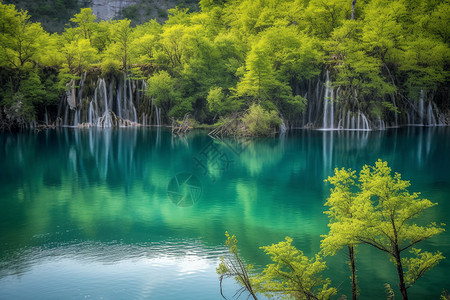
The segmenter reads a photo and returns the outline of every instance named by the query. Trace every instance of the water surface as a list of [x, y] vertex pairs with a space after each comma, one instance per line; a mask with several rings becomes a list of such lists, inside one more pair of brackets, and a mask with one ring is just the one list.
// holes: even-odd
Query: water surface
[[[420, 222], [435, 221], [450, 224], [450, 127], [407, 127], [376, 132], [332, 131], [294, 131], [283, 137], [244, 141], [214, 140], [202, 132], [192, 132], [185, 138], [172, 138], [170, 131], [152, 128], [94, 129], [63, 129], [32, 133], [0, 133], [0, 276], [0, 299], [221, 299], [215, 270], [220, 256], [227, 252], [223, 245], [226, 230], [237, 235], [242, 256], [257, 268], [269, 262], [259, 247], [283, 240], [285, 236], [291, 236], [296, 246], [310, 256], [319, 251], [320, 235], [327, 233], [327, 217], [322, 212], [330, 186], [322, 181], [337, 167], [360, 169], [365, 163], [372, 164], [379, 158], [388, 161], [391, 167], [412, 183], [412, 189], [439, 205], [426, 212]], [[362, 299], [385, 299], [384, 282], [396, 288], [396, 271], [386, 256], [368, 247], [358, 247], [358, 267]], [[412, 299], [420, 299], [426, 296], [437, 298], [448, 283], [447, 277], [450, 267], [447, 259], [417, 282], [409, 291]], [[329, 267], [326, 274], [339, 289], [339, 294], [349, 294], [349, 275], [344, 252], [326, 260]], [[420, 245], [422, 249], [442, 252], [450, 258], [450, 235], [448, 231]], [[226, 295], [232, 297], [236, 286], [229, 280], [225, 286]], [[181, 184], [189, 176], [188, 184]]]

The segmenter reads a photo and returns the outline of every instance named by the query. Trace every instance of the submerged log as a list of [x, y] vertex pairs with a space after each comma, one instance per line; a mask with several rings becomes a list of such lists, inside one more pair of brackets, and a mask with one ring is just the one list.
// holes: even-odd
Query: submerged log
[[192, 128], [191, 124], [190, 123], [189, 115], [187, 114], [186, 114], [183, 119], [182, 123], [178, 125], [178, 121], [173, 118], [172, 119], [172, 134], [180, 135], [180, 136], [185, 134], [191, 130]]
[[244, 113], [240, 112], [232, 115], [226, 118], [222, 124], [211, 131], [210, 130], [209, 135], [214, 137], [215, 136], [219, 137], [228, 136], [246, 136], [249, 134], [246, 134], [247, 131], [241, 120], [242, 120], [243, 114]]

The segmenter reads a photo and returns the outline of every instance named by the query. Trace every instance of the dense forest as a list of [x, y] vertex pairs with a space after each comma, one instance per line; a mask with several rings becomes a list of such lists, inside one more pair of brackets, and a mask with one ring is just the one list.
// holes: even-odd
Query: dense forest
[[449, 123], [450, 2], [446, 1], [388, 0], [258, 0], [200, 0], [198, 13], [182, 8], [171, 9], [167, 20], [162, 25], [153, 19], [134, 27], [129, 19], [98, 21], [90, 8], [84, 8], [74, 15], [62, 33], [47, 33], [39, 23], [30, 21], [30, 15], [10, 4], [0, 4], [0, 121], [1, 127], [19, 127], [42, 124], [114, 126], [140, 124], [169, 124], [171, 118], [182, 119], [187, 113], [199, 124], [214, 124], [237, 112], [247, 112], [246, 119], [267, 119], [270, 127], [302, 126], [331, 128], [376, 129], [403, 124], [437, 125]]

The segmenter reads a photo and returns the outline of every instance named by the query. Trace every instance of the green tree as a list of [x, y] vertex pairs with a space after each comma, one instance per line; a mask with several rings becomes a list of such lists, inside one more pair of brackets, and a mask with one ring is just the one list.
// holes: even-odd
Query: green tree
[[443, 1], [437, 5], [429, 14], [421, 14], [421, 19], [419, 24], [423, 24], [423, 26], [427, 33], [431, 33], [435, 36], [437, 40], [440, 40], [448, 45], [450, 42], [450, 27], [446, 25], [450, 23], [450, 5], [447, 1]]
[[[182, 69], [179, 73], [181, 89], [184, 98], [190, 98], [196, 110], [197, 118], [202, 119], [208, 118], [209, 114], [207, 103], [208, 95], [213, 87], [221, 87], [223, 92], [228, 90], [236, 84], [237, 80], [235, 73], [236, 69], [228, 63], [238, 60], [239, 55], [235, 45], [230, 45], [229, 49], [223, 50], [223, 43], [227, 43], [226, 38], [222, 39], [209, 36], [208, 32], [205, 32], [202, 25], [195, 25], [186, 30], [183, 39], [184, 49], [185, 49], [182, 62]], [[241, 102], [240, 99], [232, 99], [228, 96], [223, 99], [230, 105], [227, 111], [232, 111], [238, 108]], [[220, 112], [225, 114], [225, 111]]]
[[266, 110], [260, 105], [256, 104], [252, 104], [242, 119], [245, 130], [246, 131], [241, 134], [245, 135], [256, 136], [268, 136], [272, 135], [277, 132], [281, 125], [282, 121], [279, 116], [277, 111], [273, 110]]
[[57, 34], [53, 34], [46, 38], [43, 42], [41, 46], [41, 50], [39, 52], [38, 56], [38, 60], [42, 66], [48, 66], [53, 68], [57, 70], [61, 67], [64, 62], [64, 57], [61, 52], [60, 43], [60, 36]]
[[267, 55], [271, 57], [273, 68], [279, 72], [281, 76], [278, 76], [280, 80], [291, 82], [295, 80], [301, 81], [305, 79], [310, 79], [320, 74], [323, 61], [323, 51], [319, 42], [316, 38], [312, 38], [302, 33], [297, 32], [290, 27], [280, 26], [267, 29], [261, 36], [260, 42], [267, 51]]
[[0, 65], [2, 73], [7, 74], [0, 84], [0, 96], [1, 114], [5, 113], [9, 126], [15, 126], [20, 127], [29, 122], [35, 120], [36, 114], [36, 108], [45, 103], [53, 101], [54, 93], [56, 88], [51, 81], [41, 77], [40, 66], [51, 66], [57, 68], [61, 62], [61, 58], [58, 54], [55, 38], [44, 31], [39, 23], [33, 23], [29, 21], [30, 17], [26, 11], [17, 11], [14, 5], [5, 5], [0, 2]]
[[159, 42], [161, 31], [162, 26], [154, 20], [148, 22], [141, 25], [136, 26], [133, 32], [133, 39], [131, 47], [133, 50], [133, 59], [136, 63], [140, 65], [144, 65], [155, 64], [156, 58], [156, 53], [158, 52]]
[[382, 60], [367, 53], [361, 42], [361, 30], [360, 25], [357, 25], [358, 21], [350, 20], [344, 22], [342, 26], [333, 31], [331, 39], [326, 44], [327, 49], [329, 49], [330, 53], [331, 62], [336, 72], [334, 78], [333, 85], [340, 88], [338, 101], [342, 101], [347, 108], [368, 109], [369, 104], [375, 99], [383, 99], [384, 96], [392, 94], [396, 91], [396, 86], [387, 80], [385, 74], [382, 73]]
[[416, 36], [408, 39], [402, 56], [401, 64], [399, 68], [402, 74], [407, 78], [405, 82], [405, 89], [414, 100], [422, 89], [434, 91], [441, 85], [444, 85], [448, 82], [450, 74], [446, 68], [450, 61], [450, 50], [449, 46], [441, 41], [422, 36]]
[[[182, 104], [181, 103], [180, 95], [175, 85], [175, 80], [171, 77], [169, 73], [165, 71], [161, 71], [148, 78], [148, 83], [147, 94], [151, 99], [152, 97], [155, 104], [162, 109], [163, 116], [166, 117], [166, 122], [168, 116], [173, 116], [175, 112], [179, 114], [175, 115], [178, 117], [183, 115], [183, 112], [177, 111], [178, 112], [172, 111], [176, 105]], [[187, 103], [188, 106], [191, 103]], [[186, 113], [190, 111], [186, 111]]]
[[329, 37], [333, 30], [341, 26], [343, 21], [350, 18], [351, 12], [351, 1], [345, 0], [333, 0], [329, 1], [315, 0], [311, 0], [303, 16], [307, 21], [307, 30], [313, 34], [323, 38]]
[[[434, 223], [424, 226], [413, 223], [412, 219], [418, 216], [427, 209], [437, 205], [426, 199], [420, 199], [418, 193], [410, 193], [407, 189], [410, 185], [409, 181], [402, 180], [400, 174], [396, 173], [392, 176], [391, 171], [386, 162], [378, 160], [373, 167], [365, 165], [359, 175], [360, 189], [360, 195], [366, 201], [370, 201], [371, 206], [366, 206], [369, 210], [367, 215], [372, 217], [360, 220], [366, 222], [366, 227], [357, 235], [359, 241], [370, 245], [388, 254], [396, 267], [399, 279], [399, 287], [403, 299], [408, 299], [407, 290], [411, 286], [430, 269], [444, 258], [441, 252], [431, 253], [412, 248], [415, 244], [432, 237], [444, 231], [442, 227]], [[402, 258], [402, 253], [409, 249], [413, 258]]]
[[255, 277], [254, 283], [257, 287], [257, 290], [269, 296], [284, 295], [296, 299], [328, 299], [337, 292], [335, 288], [329, 286], [331, 281], [327, 278], [324, 280], [320, 274], [326, 269], [326, 264], [317, 253], [314, 258], [309, 258], [292, 245], [292, 238], [286, 237], [284, 241], [268, 246], [260, 247], [270, 256], [273, 263], [266, 266], [262, 273]]
[[[279, 111], [283, 117], [289, 121], [297, 120], [304, 109], [306, 100], [299, 96], [294, 97], [291, 87], [287, 82], [299, 78], [304, 79], [302, 72], [308, 78], [312, 74], [306, 75], [309, 67], [301, 67], [303, 64], [299, 58], [301, 56], [297, 50], [300, 45], [297, 34], [289, 35], [285, 32], [281, 30], [274, 30], [269, 33], [266, 32], [264, 36], [255, 43], [247, 56], [245, 64], [245, 71], [235, 90], [235, 96], [246, 101], [248, 105], [255, 103], [259, 103], [267, 109]], [[313, 65], [315, 60], [311, 60], [309, 64]]]
[[78, 25], [78, 27], [77, 31], [79, 31], [82, 38], [87, 39], [91, 41], [95, 31], [97, 30], [97, 23], [94, 23], [95, 19], [96, 21], [96, 16], [92, 13], [92, 9], [90, 8], [82, 8], [79, 13], [74, 15], [74, 17], [70, 19], [70, 21]]
[[133, 40], [132, 44], [132, 48], [135, 50], [136, 60], [139, 64], [149, 64], [154, 62], [154, 56], [155, 48], [157, 40], [157, 36], [156, 36], [152, 34], [146, 34], [144, 35], [139, 37]]
[[351, 274], [352, 299], [357, 299], [358, 293], [358, 289], [356, 271], [356, 266], [355, 247], [359, 242], [357, 238], [358, 228], [362, 225], [356, 219], [363, 214], [365, 203], [361, 201], [361, 197], [354, 193], [356, 175], [356, 171], [335, 168], [335, 175], [325, 180], [334, 186], [328, 199], [325, 205], [329, 207], [329, 210], [324, 212], [329, 216], [330, 220], [328, 227], [331, 229], [327, 235], [322, 235], [321, 247], [324, 255], [335, 255], [337, 251], [345, 247], [347, 248], [349, 257], [349, 263]]
[[[442, 227], [432, 223], [426, 226], [419, 226], [411, 220], [418, 216], [426, 209], [437, 205], [426, 199], [420, 199], [418, 193], [410, 193], [408, 189], [410, 183], [401, 179], [401, 175], [396, 173], [392, 176], [391, 171], [386, 162], [379, 160], [372, 166], [365, 165], [359, 175], [359, 181], [356, 182], [355, 170], [336, 169], [334, 176], [327, 179], [334, 186], [326, 203], [330, 208], [325, 212], [330, 218], [330, 231], [321, 242], [322, 252], [326, 255], [334, 255], [340, 248], [348, 247], [352, 277], [352, 294], [355, 299], [357, 290], [355, 268], [354, 248], [356, 244], [362, 243], [370, 245], [388, 254], [396, 266], [399, 279], [399, 287], [403, 299], [407, 299], [407, 289], [411, 286], [430, 269], [444, 258], [441, 252], [432, 253], [411, 247], [416, 244], [444, 231]], [[410, 257], [402, 257], [402, 253], [406, 250], [410, 250]]]
[[212, 87], [209, 92], [207, 96], [208, 107], [210, 111], [218, 115], [222, 115], [236, 111], [238, 111], [240, 107], [240, 102], [237, 101], [231, 98], [226, 96], [221, 87]]
[[97, 23], [94, 31], [91, 37], [91, 45], [97, 49], [100, 53], [104, 51], [108, 47], [111, 42], [112, 37], [111, 22], [109, 21], [99, 21], [101, 22]]
[[112, 36], [112, 40], [114, 43], [114, 51], [112, 51], [116, 56], [116, 57], [120, 59], [122, 66], [122, 70], [127, 71], [130, 64], [130, 60], [132, 57], [131, 53], [132, 51], [131, 45], [132, 45], [133, 36], [132, 34], [133, 30], [130, 26], [131, 20], [126, 19], [122, 20], [119, 20], [112, 23], [111, 29], [113, 33]]
[[246, 71], [242, 79], [237, 86], [237, 94], [240, 96], [249, 96], [253, 101], [270, 99], [270, 95], [277, 81], [275, 75], [269, 56], [264, 45], [255, 45], [249, 53], [246, 60]]
[[243, 262], [238, 253], [237, 243], [237, 239], [234, 235], [230, 236], [228, 232], [224, 232], [227, 239], [225, 242], [226, 245], [229, 249], [230, 255], [220, 258], [221, 261], [216, 271], [220, 276], [219, 278], [221, 295], [225, 298], [223, 294], [222, 283], [224, 278], [234, 278], [242, 287], [235, 293], [241, 295], [244, 291], [248, 291], [249, 295], [255, 300], [258, 299], [254, 290], [253, 284], [248, 270], [252, 269], [254, 267], [251, 265], [247, 265]]
[[159, 60], [161, 64], [166, 65], [173, 69], [175, 69], [182, 65], [182, 58], [185, 51], [185, 47], [183, 42], [183, 38], [186, 28], [184, 25], [178, 24], [169, 27], [165, 26], [161, 35], [160, 46], [162, 51], [159, 56]]
[[240, 295], [246, 290], [253, 299], [257, 299], [256, 293], [258, 292], [270, 297], [276, 296], [287, 297], [295, 299], [329, 299], [332, 295], [336, 294], [336, 289], [329, 286], [331, 281], [327, 278], [322, 278], [321, 273], [326, 269], [326, 265], [320, 256], [316, 254], [314, 258], [310, 259], [299, 250], [292, 245], [292, 239], [286, 236], [285, 241], [273, 245], [261, 247], [267, 255], [269, 255], [273, 263], [267, 265], [260, 274], [250, 274], [249, 271], [253, 269], [253, 265], [246, 265], [238, 254], [237, 244], [237, 240], [234, 235], [230, 236], [226, 231], [226, 244], [230, 251], [230, 255], [226, 257], [221, 257], [221, 262], [219, 266], [216, 270], [219, 276], [222, 297], [222, 282], [224, 278], [233, 277], [243, 287], [237, 291], [235, 295]]
[[0, 3], [0, 16], [5, 19], [0, 20], [0, 25], [4, 25], [0, 29], [0, 51], [1, 55], [0, 62], [3, 66], [8, 66], [20, 70], [31, 67], [33, 64], [38, 62], [39, 54], [42, 45], [45, 44], [45, 40], [49, 38], [49, 34], [44, 31], [39, 23], [33, 23], [29, 21], [30, 16], [24, 11], [17, 12], [14, 5], [5, 5]]
[[373, 1], [365, 7], [365, 17], [363, 23], [357, 22], [358, 26], [362, 26], [361, 39], [363, 43], [363, 47], [367, 52], [380, 59], [386, 64], [390, 62], [395, 62], [400, 52], [399, 48], [403, 48], [404, 40], [402, 24], [398, 20], [406, 13], [406, 9], [401, 1], [393, 1], [389, 2], [383, 1]]
[[89, 39], [78, 39], [68, 44], [65, 45], [62, 49], [63, 56], [65, 57], [65, 61], [63, 65], [68, 71], [71, 75], [79, 75], [84, 72], [88, 70], [92, 63], [97, 62], [98, 59], [97, 50], [91, 46]]

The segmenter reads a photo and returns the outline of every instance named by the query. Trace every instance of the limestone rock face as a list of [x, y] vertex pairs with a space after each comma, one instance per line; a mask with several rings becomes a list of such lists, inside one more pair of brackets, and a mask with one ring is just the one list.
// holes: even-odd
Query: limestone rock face
[[120, 11], [124, 8], [138, 3], [138, 0], [93, 0], [91, 5], [93, 13], [97, 16], [98, 19], [104, 20], [108, 20], [113, 18], [117, 16]]

